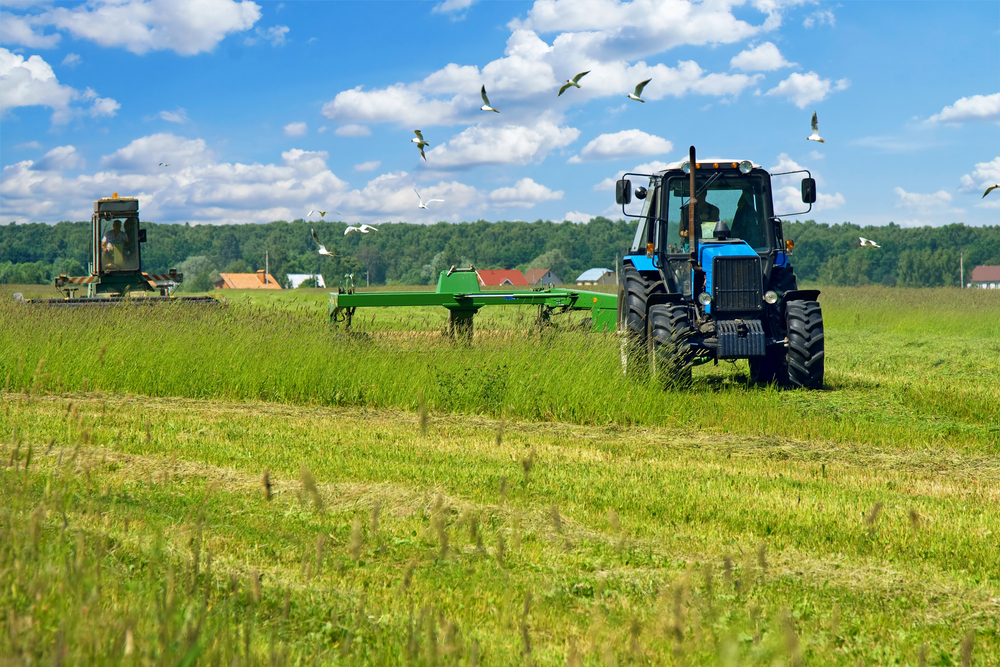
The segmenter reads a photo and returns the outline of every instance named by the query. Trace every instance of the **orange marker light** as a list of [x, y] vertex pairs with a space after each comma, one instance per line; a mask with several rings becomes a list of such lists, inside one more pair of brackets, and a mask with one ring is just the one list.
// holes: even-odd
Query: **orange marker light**
[[794, 244], [793, 240], [786, 240], [786, 250], [788, 251], [792, 251], [794, 246]]
[[719, 167], [719, 163], [713, 163], [713, 168], [718, 169]]

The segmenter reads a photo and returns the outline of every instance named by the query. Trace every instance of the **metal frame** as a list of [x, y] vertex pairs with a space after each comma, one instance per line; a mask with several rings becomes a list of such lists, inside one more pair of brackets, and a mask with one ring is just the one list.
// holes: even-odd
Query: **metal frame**
[[[812, 180], [811, 172], [807, 169], [802, 169], [786, 172], [770, 173], [772, 180], [774, 176], [794, 174], [797, 173], [807, 173], [808, 177]], [[787, 217], [789, 216], [805, 214], [811, 212], [812, 206], [810, 202], [808, 210], [793, 213], [781, 214], [773, 214], [772, 217], [777, 218]], [[772, 183], [772, 192], [773, 190], [773, 181]], [[772, 207], [773, 205], [773, 196], [772, 198]]]

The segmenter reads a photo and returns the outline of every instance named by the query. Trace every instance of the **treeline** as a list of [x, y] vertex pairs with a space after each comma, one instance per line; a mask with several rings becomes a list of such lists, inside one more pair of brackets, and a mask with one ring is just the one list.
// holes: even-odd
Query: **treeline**
[[[472, 264], [480, 268], [548, 268], [568, 282], [590, 267], [611, 267], [633, 240], [635, 221], [613, 221], [599, 216], [586, 224], [545, 222], [485, 222], [425, 225], [385, 222], [376, 233], [344, 235], [345, 223], [301, 221], [219, 226], [164, 225], [145, 222], [149, 241], [142, 247], [144, 269], [155, 274], [174, 268], [184, 273], [187, 290], [207, 290], [219, 272], [247, 272], [267, 268], [282, 283], [289, 273], [322, 273], [332, 287], [344, 274], [353, 273], [357, 284], [368, 278], [372, 284], [431, 284], [441, 269]], [[954, 286], [959, 284], [959, 253], [963, 256], [967, 275], [977, 264], [1000, 264], [1000, 228], [955, 224], [942, 227], [902, 228], [897, 225], [864, 228], [848, 223], [831, 225], [808, 222], [785, 222], [785, 237], [795, 241], [793, 264], [801, 281], [831, 285]], [[89, 258], [90, 222], [62, 222], [52, 226], [40, 223], [0, 226], [0, 283], [47, 283], [59, 274], [82, 275]], [[314, 228], [323, 244], [337, 255], [332, 258], [320, 256], [309, 232]], [[874, 239], [882, 248], [859, 247], [858, 236]]]

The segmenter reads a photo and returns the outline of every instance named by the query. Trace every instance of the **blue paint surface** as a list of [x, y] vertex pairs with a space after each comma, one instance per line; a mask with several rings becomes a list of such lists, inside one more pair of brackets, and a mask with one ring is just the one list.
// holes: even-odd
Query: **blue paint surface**
[[653, 259], [648, 257], [644, 254], [639, 255], [629, 255], [624, 258], [631, 261], [637, 271], [656, 271], [657, 267], [653, 264]]
[[[712, 295], [713, 259], [720, 256], [739, 257], [757, 257], [757, 253], [745, 242], [738, 243], [703, 243], [699, 245], [699, 261], [705, 272], [705, 291]], [[705, 313], [711, 313], [711, 304], [705, 306]], [[698, 295], [693, 295], [696, 299]]]

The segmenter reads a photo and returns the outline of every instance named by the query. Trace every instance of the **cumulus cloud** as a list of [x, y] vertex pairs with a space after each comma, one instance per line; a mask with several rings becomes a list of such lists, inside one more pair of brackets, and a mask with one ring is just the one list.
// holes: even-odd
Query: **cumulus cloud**
[[775, 95], [786, 98], [800, 108], [804, 108], [813, 103], [823, 100], [831, 91], [836, 92], [846, 89], [850, 84], [849, 80], [841, 79], [834, 83], [828, 79], [824, 79], [814, 72], [809, 72], [805, 74], [793, 73], [765, 94], [770, 96]]
[[788, 62], [772, 42], [766, 42], [758, 46], [743, 51], [730, 60], [731, 67], [745, 71], [770, 71], [795, 65], [795, 63]]
[[604, 160], [647, 155], [658, 155], [668, 153], [673, 149], [673, 145], [670, 141], [637, 129], [632, 129], [610, 134], [602, 134], [587, 144], [582, 150], [580, 155], [570, 158], [569, 163], [578, 163], [584, 161]]
[[[92, 116], [114, 116], [120, 104], [111, 98], [102, 98], [94, 91], [88, 88], [83, 92], [59, 83], [51, 67], [41, 56], [33, 55], [26, 59], [22, 55], [12, 53], [5, 48], [0, 48], [0, 112], [13, 108], [28, 106], [44, 106], [53, 109], [52, 122], [57, 123], [67, 123], [75, 113], [87, 113]], [[91, 103], [89, 109], [71, 106], [71, 102], [79, 100]]]
[[814, 26], [826, 24], [834, 27], [836, 23], [834, 13], [829, 10], [817, 10], [806, 17], [803, 21], [803, 26], [807, 28], [813, 28]]
[[244, 43], [249, 46], [255, 45], [259, 41], [269, 41], [274, 47], [283, 46], [286, 42], [286, 36], [290, 29], [288, 26], [276, 25], [266, 29], [258, 28], [254, 29], [256, 37], [249, 36], [244, 39]]
[[476, 2], [476, 0], [444, 0], [433, 8], [433, 12], [446, 14], [463, 12]]
[[963, 175], [960, 181], [961, 184], [959, 190], [965, 193], [975, 192], [981, 194], [987, 188], [996, 184], [1000, 184], [1000, 155], [989, 162], [984, 162], [976, 163], [974, 171], [970, 174]]
[[303, 136], [307, 131], [307, 124], [304, 122], [294, 122], [284, 126], [284, 132], [286, 136], [292, 137]]
[[184, 124], [189, 120], [185, 108], [179, 108], [174, 111], [168, 111], [166, 110], [159, 112], [158, 117], [165, 121], [178, 124]]
[[53, 33], [47, 35], [43, 33], [44, 28], [36, 16], [27, 15], [21, 16], [0, 10], [0, 41], [6, 44], [16, 44], [30, 48], [46, 49], [56, 47], [61, 39], [61, 34]]
[[83, 166], [84, 161], [82, 157], [72, 145], [55, 147], [47, 152], [38, 162], [34, 164], [34, 169], [41, 171], [52, 171], [64, 169], [74, 169]]
[[504, 187], [493, 190], [489, 195], [489, 199], [495, 208], [529, 208], [539, 203], [546, 201], [560, 200], [564, 196], [564, 191], [554, 191], [543, 185], [539, 184], [528, 178], [522, 178], [510, 187]]
[[616, 181], [622, 178], [625, 173], [642, 174], [647, 174], [651, 175], [666, 169], [668, 164], [664, 162], [655, 160], [650, 162], [637, 165], [631, 169], [619, 171], [615, 177], [608, 177], [593, 186], [593, 191], [615, 191], [615, 187]]
[[74, 67], [82, 62], [82, 58], [80, 55], [73, 53], [68, 53], [64, 58], [61, 64], [64, 66]]
[[579, 224], [584, 224], [589, 222], [595, 216], [577, 211], [570, 211], [563, 216], [563, 220]]
[[477, 126], [469, 127], [445, 143], [427, 152], [427, 163], [435, 168], [448, 169], [485, 165], [515, 164], [520, 165], [541, 162], [549, 151], [567, 146], [579, 137], [579, 129], [559, 125], [547, 118], [540, 118], [533, 125]]
[[924, 211], [933, 210], [943, 210], [949, 207], [952, 200], [952, 195], [944, 190], [940, 190], [934, 193], [926, 194], [908, 192], [901, 187], [897, 187], [892, 191], [899, 197], [896, 206], [899, 208]]
[[89, 40], [105, 47], [120, 47], [137, 54], [158, 50], [171, 50], [186, 56], [210, 51], [229, 34], [250, 29], [261, 16], [260, 6], [248, 0], [94, 0], [71, 8], [55, 7], [31, 18], [38, 25], [49, 25], [69, 33], [75, 38]]
[[971, 120], [988, 121], [1000, 120], [1000, 92], [992, 95], [976, 95], [961, 98], [952, 105], [944, 108], [940, 113], [932, 115], [927, 121], [931, 122], [958, 123]]
[[364, 162], [354, 165], [353, 170], [360, 172], [369, 171], [373, 171], [377, 169], [381, 166], [381, 161], [374, 160]]
[[353, 137], [363, 137], [370, 136], [371, 133], [369, 128], [365, 125], [353, 124], [349, 124], [338, 127], [335, 132], [338, 136]]
[[[807, 174], [798, 173], [785, 176], [776, 176], [772, 178], [773, 202], [775, 213], [781, 215], [805, 210], [809, 206], [801, 201], [801, 180]], [[817, 200], [812, 206], [813, 213], [837, 209], [843, 206], [847, 199], [840, 193], [826, 193], [823, 188], [824, 182], [820, 175], [813, 171], [813, 176], [817, 182]], [[798, 171], [805, 168], [783, 152], [778, 157], [777, 163], [768, 170], [773, 174], [781, 172]]]

